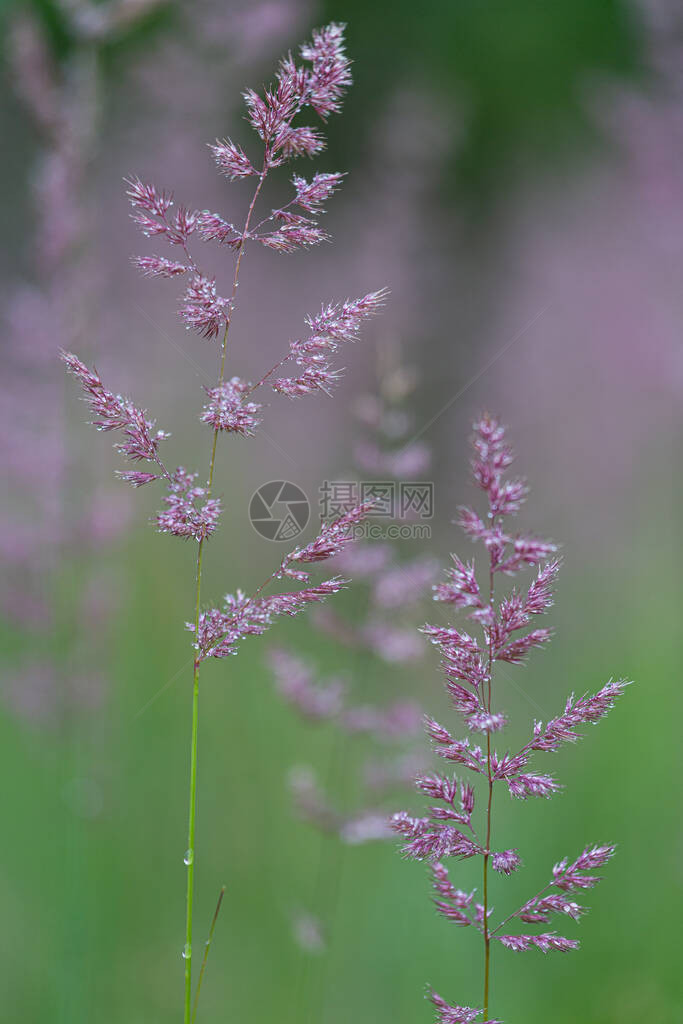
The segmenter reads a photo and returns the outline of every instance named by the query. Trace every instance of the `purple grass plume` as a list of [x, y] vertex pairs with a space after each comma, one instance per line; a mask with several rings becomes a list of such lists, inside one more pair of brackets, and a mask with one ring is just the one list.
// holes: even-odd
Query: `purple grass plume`
[[[533, 722], [532, 737], [518, 752], [498, 753], [494, 736], [507, 725], [506, 714], [495, 705], [494, 672], [496, 662], [523, 663], [530, 651], [547, 646], [552, 631], [534, 627], [535, 620], [553, 605], [553, 586], [560, 567], [555, 543], [512, 531], [509, 524], [529, 493], [524, 480], [505, 477], [514, 457], [503, 426], [486, 414], [474, 426], [472, 471], [475, 484], [484, 492], [488, 507], [484, 518], [468, 507], [460, 508], [458, 522], [469, 538], [485, 548], [487, 585], [481, 585], [473, 560], [465, 563], [455, 555], [444, 582], [435, 585], [434, 600], [464, 612], [480, 633], [480, 639], [452, 625], [426, 625], [423, 631], [440, 652], [447, 691], [453, 707], [460, 714], [469, 733], [462, 740], [431, 718], [426, 718], [426, 731], [440, 757], [481, 779], [482, 823], [474, 823], [475, 788], [460, 777], [438, 774], [418, 776], [417, 787], [432, 803], [425, 816], [415, 817], [403, 811], [393, 815], [392, 826], [402, 838], [404, 856], [430, 862], [437, 911], [463, 929], [471, 927], [482, 935], [484, 952], [484, 996], [481, 1010], [452, 1004], [430, 992], [439, 1024], [456, 1024], [489, 1018], [490, 950], [492, 941], [515, 952], [531, 950], [568, 952], [580, 944], [551, 930], [508, 933], [512, 927], [549, 925], [556, 917], [578, 921], [587, 909], [575, 899], [601, 880], [592, 872], [603, 867], [616, 851], [613, 845], [587, 846], [574, 862], [564, 859], [554, 866], [550, 880], [534, 896], [497, 924], [492, 918], [489, 868], [505, 877], [520, 869], [521, 859], [516, 849], [495, 850], [492, 808], [493, 789], [505, 786], [513, 798], [551, 797], [561, 788], [552, 776], [535, 768], [535, 754], [554, 751], [579, 739], [582, 727], [602, 720], [629, 683], [624, 680], [610, 681], [594, 694], [568, 698], [562, 713], [547, 722]], [[483, 871], [482, 902], [475, 902], [475, 892], [465, 893], [454, 887], [445, 859], [481, 858]], [[514, 577], [529, 566], [537, 572], [527, 588], [515, 585], [502, 595], [497, 589], [505, 577]]]
[[[309, 656], [280, 647], [270, 651], [270, 664], [278, 693], [306, 726], [324, 727], [329, 738], [323, 763], [314, 769], [300, 764], [289, 772], [290, 789], [297, 816], [315, 828], [321, 835], [315, 892], [310, 895], [307, 919], [317, 921], [320, 936], [333, 934], [338, 910], [338, 879], [350, 848], [393, 838], [388, 817], [405, 785], [429, 764], [420, 738], [424, 713], [411, 694], [414, 676], [427, 652], [413, 625], [424, 611], [438, 562], [413, 549], [416, 540], [363, 539], [336, 554], [332, 567], [355, 579], [353, 607], [318, 606], [310, 618], [334, 660], [334, 672], [328, 673]], [[404, 466], [418, 466], [421, 474], [428, 468], [431, 453], [424, 444], [410, 441], [416, 427], [405, 406], [416, 388], [417, 379], [394, 346], [383, 350], [377, 392], [363, 395], [355, 406], [358, 439], [353, 448], [355, 466], [342, 479], [363, 480], [366, 468], [384, 482], [393, 478], [398, 486]], [[349, 483], [330, 489], [332, 507], [345, 506], [355, 493]], [[308, 951], [296, 916], [292, 928], [295, 941]], [[368, 468], [362, 455], [371, 448], [373, 465]], [[348, 797], [350, 779], [353, 783], [353, 800]], [[419, 459], [411, 455], [419, 444]]]
[[[316, 583], [310, 577], [319, 564], [339, 555], [352, 537], [352, 531], [368, 512], [368, 504], [358, 504], [322, 526], [317, 538], [289, 553], [251, 596], [239, 589], [227, 594], [221, 606], [203, 606], [201, 588], [204, 547], [219, 526], [223, 503], [214, 490], [219, 437], [230, 434], [248, 438], [259, 430], [264, 402], [258, 400], [264, 388], [292, 399], [321, 392], [330, 395], [342, 375], [333, 358], [341, 345], [356, 342], [366, 321], [381, 311], [387, 292], [383, 289], [352, 299], [323, 304], [318, 312], [306, 316], [303, 336], [284, 345], [281, 359], [254, 383], [226, 373], [228, 334], [235, 311], [240, 271], [246, 249], [258, 245], [282, 254], [330, 240], [318, 223], [324, 204], [340, 187], [344, 174], [317, 173], [309, 180], [295, 173], [291, 179], [294, 195], [280, 208], [256, 213], [267, 176], [299, 156], [315, 157], [326, 144], [319, 124], [340, 111], [343, 95], [351, 83], [350, 62], [345, 52], [343, 25], [331, 24], [314, 32], [312, 41], [300, 48], [300, 64], [290, 54], [279, 62], [274, 83], [261, 94], [249, 89], [244, 94], [248, 122], [258, 138], [253, 156], [231, 139], [218, 140], [209, 147], [218, 170], [228, 181], [253, 179], [253, 196], [238, 227], [218, 213], [176, 203], [172, 193], [132, 176], [126, 183], [133, 220], [145, 236], [168, 247], [166, 253], [138, 256], [132, 261], [144, 276], [182, 284], [178, 315], [185, 327], [216, 346], [219, 366], [215, 383], [208, 388], [199, 418], [207, 427], [208, 472], [205, 481], [194, 471], [167, 465], [170, 434], [157, 428], [144, 409], [106, 387], [98, 374], [70, 352], [61, 353], [68, 371], [79, 381], [96, 429], [120, 435], [115, 448], [132, 465], [119, 476], [135, 488], [160, 483], [166, 487], [155, 522], [160, 531], [196, 543], [196, 583], [192, 619], [193, 669], [189, 819], [187, 849], [186, 934], [183, 952], [185, 979], [184, 1023], [194, 1020], [192, 993], [192, 939], [195, 843], [199, 674], [203, 661], [234, 655], [244, 637], [262, 635], [278, 618], [294, 615], [340, 591], [348, 581], [337, 573]], [[202, 267], [198, 252], [203, 245], [215, 246], [229, 266], [227, 290]], [[284, 591], [268, 589], [282, 580], [297, 585]], [[298, 123], [301, 114], [312, 114], [315, 125]], [[203, 972], [202, 967], [195, 996], [195, 1009]]]

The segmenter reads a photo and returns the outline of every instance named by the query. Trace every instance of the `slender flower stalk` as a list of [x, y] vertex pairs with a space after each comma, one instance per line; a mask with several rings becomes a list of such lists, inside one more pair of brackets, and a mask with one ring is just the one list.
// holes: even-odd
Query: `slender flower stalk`
[[[530, 628], [535, 617], [546, 612], [553, 603], [552, 588], [560, 567], [555, 543], [511, 531], [507, 523], [518, 512], [528, 493], [524, 480], [505, 478], [514, 457], [503, 426], [486, 414], [474, 425], [472, 470], [475, 483], [485, 494], [488, 506], [485, 519], [470, 508], [460, 508], [458, 522], [470, 539], [483, 545], [487, 554], [488, 588], [481, 589], [473, 562], [465, 563], [455, 554], [445, 582], [435, 586], [435, 600], [465, 611], [482, 632], [482, 641], [454, 626], [426, 625], [423, 631], [440, 651], [449, 699], [472, 735], [485, 735], [485, 748], [469, 738], [456, 740], [449, 730], [427, 717], [426, 731], [440, 756], [481, 778], [485, 805], [483, 829], [479, 833], [474, 825], [475, 788], [454, 776], [422, 776], [417, 778], [417, 788], [439, 803], [420, 819], [401, 811], [392, 818], [393, 829], [404, 838], [403, 853], [410, 858], [430, 861], [438, 912], [461, 927], [474, 927], [483, 939], [483, 996], [481, 1009], [449, 1004], [433, 991], [430, 995], [440, 1024], [468, 1024], [483, 1014], [483, 1020], [498, 1024], [489, 1017], [491, 990], [491, 946], [496, 942], [516, 952], [532, 949], [566, 951], [578, 948], [578, 942], [549, 930], [534, 934], [504, 934], [503, 929], [513, 920], [533, 925], [548, 924], [556, 914], [577, 921], [587, 909], [570, 898], [601, 880], [590, 872], [604, 865], [614, 853], [614, 845], [587, 846], [575, 861], [561, 860], [553, 869], [552, 878], [538, 893], [497, 924], [492, 924], [491, 871], [507, 877], [522, 865], [516, 849], [494, 850], [494, 790], [505, 783], [512, 798], [551, 797], [560, 787], [551, 775], [527, 771], [535, 752], [552, 752], [580, 738], [576, 729], [604, 718], [628, 684], [625, 680], [610, 681], [594, 694], [568, 698], [563, 713], [546, 723], [534, 722], [532, 738], [515, 754], [499, 754], [493, 744], [494, 735], [504, 728], [508, 719], [494, 704], [494, 670], [497, 663], [521, 664], [531, 650], [545, 646], [553, 634], [547, 629]], [[444, 861], [446, 857], [482, 859], [482, 902], [454, 887]], [[513, 587], [503, 596], [498, 594], [499, 580], [519, 574], [526, 567], [537, 567], [537, 574], [526, 590]]]
[[[136, 257], [133, 262], [145, 276], [185, 281], [178, 315], [187, 329], [218, 345], [219, 372], [200, 417], [211, 429], [207, 480], [198, 486], [197, 475], [181, 467], [169, 471], [161, 455], [170, 434], [156, 429], [145, 411], [105, 387], [99, 375], [70, 352], [61, 353], [68, 371], [78, 379], [98, 430], [119, 432], [124, 439], [114, 447], [130, 461], [145, 467], [125, 470], [120, 477], [136, 488], [157, 481], [165, 482], [164, 507], [155, 518], [159, 530], [197, 543], [193, 617], [186, 627], [193, 633], [193, 664], [186, 881], [184, 1024], [194, 1019], [192, 988], [193, 905], [195, 864], [200, 670], [205, 659], [234, 655], [245, 636], [263, 634], [279, 616], [291, 616], [341, 590], [348, 581], [336, 575], [314, 584], [308, 567], [338, 555], [351, 539], [351, 532], [367, 513], [369, 505], [360, 504], [321, 526], [317, 539], [289, 553], [250, 597], [239, 590], [226, 596], [222, 607], [202, 607], [202, 573], [206, 543], [218, 527], [222, 508], [220, 497], [214, 497], [219, 435], [251, 436], [259, 428], [262, 404], [252, 398], [263, 387], [292, 398], [320, 392], [330, 394], [341, 375], [330, 361], [341, 344], [357, 340], [364, 322], [381, 310], [386, 292], [372, 292], [357, 299], [323, 305], [320, 312], [306, 317], [306, 336], [290, 341], [281, 359], [254, 384], [236, 377], [226, 378], [228, 344], [242, 265], [248, 245], [257, 244], [284, 253], [328, 240], [313, 218], [341, 183], [342, 174], [315, 174], [311, 181], [293, 175], [294, 196], [284, 207], [267, 214], [254, 226], [255, 209], [268, 174], [298, 156], [314, 156], [325, 146], [320, 129], [296, 123], [298, 116], [309, 109], [323, 121], [340, 110], [343, 93], [351, 82], [350, 63], [344, 51], [343, 26], [332, 24], [314, 32], [312, 41], [301, 48], [302, 65], [289, 55], [280, 62], [274, 83], [261, 95], [249, 89], [244, 95], [248, 121], [260, 140], [261, 153], [256, 163], [230, 138], [210, 146], [218, 170], [230, 180], [252, 178], [256, 180], [241, 229], [217, 214], [174, 204], [173, 195], [135, 177], [127, 181], [133, 219], [146, 236], [165, 241], [181, 258], [175, 261], [159, 255]], [[197, 241], [225, 246], [225, 255], [234, 263], [228, 297], [220, 296], [215, 280], [202, 270], [193, 248]], [[270, 586], [284, 580], [294, 580], [298, 589], [270, 592]], [[290, 376], [276, 378], [274, 373], [287, 365]]]

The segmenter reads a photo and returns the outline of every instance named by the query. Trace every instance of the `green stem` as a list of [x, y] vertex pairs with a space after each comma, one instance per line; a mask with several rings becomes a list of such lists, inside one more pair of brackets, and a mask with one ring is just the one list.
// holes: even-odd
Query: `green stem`
[[[487, 759], [488, 791], [486, 844], [483, 862], [483, 902], [484, 912], [483, 929], [485, 949], [485, 959], [483, 1013], [483, 1021], [487, 1022], [489, 1018], [490, 958], [490, 946], [491, 940], [488, 921], [488, 867], [490, 855], [491, 839], [491, 825], [493, 790], [493, 781], [491, 763], [491, 744], [490, 733], [487, 731]], [[491, 714], [492, 696], [493, 648], [491, 637], [489, 632], [488, 647], [488, 694], [487, 711]], [[491, 562], [489, 573], [489, 607], [493, 608], [494, 588], [494, 578], [493, 563]]]
[[208, 938], [206, 943], [195, 996], [191, 1019], [194, 1024], [196, 1016], [200, 992], [208, 958], [209, 951], [213, 937], [222, 902], [225, 892], [225, 886], [222, 886], [219, 895], [209, 932]]
[[[188, 827], [188, 845], [185, 860], [187, 868], [186, 923], [186, 941], [183, 953], [185, 960], [185, 997], [184, 1024], [191, 1024], [192, 1016], [191, 1004], [192, 1000], [192, 936], [196, 814], [198, 730], [199, 692], [199, 671], [200, 661], [198, 656], [194, 661], [193, 683], [190, 770], [190, 785]], [[195, 636], [198, 637], [201, 599], [201, 585], [204, 539], [202, 538], [198, 545], [196, 579]], [[216, 429], [213, 439], [207, 490], [207, 495], [211, 494], [213, 482], [218, 433]], [[229, 323], [228, 321], [223, 338], [223, 354], [221, 370], [221, 382], [224, 375], [225, 353]]]
[[[195, 659], [193, 677], [192, 719], [191, 736], [189, 816], [188, 825], [188, 843], [185, 861], [187, 868], [186, 923], [186, 940], [183, 954], [185, 959], [185, 1000], [184, 1023], [191, 1024], [192, 964], [192, 944], [193, 898], [196, 816], [198, 730], [199, 690], [199, 661]], [[195, 626], [195, 637], [198, 632], [200, 608], [201, 578], [203, 547], [203, 539], [198, 546]]]
[[[490, 854], [491, 826], [491, 815], [493, 791], [493, 781], [489, 776], [489, 789], [487, 813], [487, 827], [486, 848], [483, 865], [483, 890], [484, 924], [485, 962], [484, 995], [483, 1018], [484, 1023], [489, 1020], [490, 957], [490, 949], [491, 937], [488, 924], [488, 866]], [[487, 758], [490, 774], [490, 736], [487, 734]]]
[[[191, 996], [193, 996], [193, 898], [195, 890], [195, 829], [197, 814], [197, 738], [199, 729], [200, 683], [199, 665], [195, 662], [195, 678], [193, 688], [193, 731], [189, 759], [189, 818], [187, 826], [187, 851], [185, 855], [185, 863], [187, 867], [187, 895], [185, 923], [185, 946], [183, 953], [185, 960], [185, 1024], [189, 1024], [191, 1013]], [[198, 566], [198, 578], [201, 567]]]
[[[186, 921], [186, 941], [183, 953], [185, 960], [185, 985], [184, 1024], [192, 1024], [192, 935], [195, 849], [197, 779], [199, 688], [200, 659], [198, 655], [194, 662], [190, 766], [190, 784], [188, 826], [188, 846], [185, 860], [187, 868]], [[236, 262], [225, 328], [222, 339], [220, 369], [218, 385], [224, 383], [228, 335], [231, 322], [238, 285], [239, 274], [245, 249], [245, 243], [255, 204], [267, 173], [267, 154], [246, 218]], [[201, 584], [204, 537], [198, 542], [196, 580], [195, 623], [195, 640], [198, 636], [201, 600]], [[213, 437], [206, 494], [207, 500], [211, 495], [213, 486], [218, 436], [219, 431], [215, 428]]]

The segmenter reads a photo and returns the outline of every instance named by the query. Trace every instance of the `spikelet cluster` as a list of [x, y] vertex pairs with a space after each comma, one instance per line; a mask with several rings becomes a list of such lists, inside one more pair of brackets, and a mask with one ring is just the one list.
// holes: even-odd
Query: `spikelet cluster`
[[[534, 896], [498, 924], [492, 920], [493, 907], [454, 887], [444, 860], [478, 858], [500, 876], [508, 876], [522, 866], [517, 849], [495, 850], [491, 797], [495, 788], [506, 787], [512, 798], [551, 797], [561, 788], [553, 776], [535, 766], [536, 754], [557, 751], [564, 743], [576, 743], [582, 727], [600, 721], [612, 708], [628, 682], [611, 680], [594, 694], [568, 697], [563, 711], [548, 722], [534, 722], [530, 740], [514, 753], [494, 745], [508, 721], [493, 684], [496, 663], [521, 664], [532, 651], [546, 646], [553, 633], [534, 624], [553, 604], [553, 586], [561, 565], [554, 542], [514, 531], [511, 524], [529, 492], [524, 480], [506, 475], [514, 459], [503, 425], [486, 414], [474, 424], [472, 474], [476, 485], [483, 493], [488, 507], [482, 517], [471, 507], [460, 507], [457, 520], [469, 539], [480, 545], [485, 554], [485, 573], [477, 575], [474, 560], [466, 561], [455, 555], [443, 581], [434, 586], [434, 600], [463, 613], [474, 628], [472, 633], [457, 625], [424, 625], [423, 632], [440, 653], [445, 684], [453, 709], [460, 714], [468, 733], [462, 738], [429, 717], [425, 728], [438, 756], [457, 769], [457, 775], [438, 773], [418, 776], [417, 787], [432, 803], [426, 815], [417, 817], [403, 811], [393, 816], [392, 827], [402, 838], [404, 856], [430, 862], [437, 912], [462, 928], [472, 928], [482, 935], [486, 948], [492, 941], [515, 952], [531, 950], [568, 952], [580, 944], [552, 930], [508, 932], [508, 925], [548, 925], [555, 918], [578, 921], [587, 909], [574, 898], [601, 880], [592, 872], [606, 864], [616, 849], [611, 845], [587, 846], [575, 861], [563, 860], [554, 866], [551, 880]], [[447, 1003], [433, 991], [430, 996], [441, 1024], [475, 1021], [483, 1011]], [[475, 822], [475, 788], [461, 777], [464, 771], [480, 779], [489, 802], [478, 809], [483, 823]], [[528, 568], [536, 573], [527, 587], [516, 583], [499, 597], [499, 580], [518, 576]]]
[[[248, 122], [257, 134], [260, 157], [255, 162], [230, 138], [209, 146], [219, 172], [229, 180], [254, 178], [254, 194], [242, 226], [238, 228], [217, 213], [177, 203], [171, 192], [132, 176], [126, 183], [133, 221], [145, 236], [170, 246], [168, 255], [135, 256], [132, 263], [147, 277], [185, 282], [178, 312], [184, 326], [222, 347], [221, 373], [214, 386], [207, 388], [200, 419], [212, 430], [215, 442], [221, 433], [251, 437], [261, 425], [263, 404], [254, 397], [264, 387], [291, 398], [319, 392], [330, 394], [341, 373], [329, 361], [341, 344], [358, 340], [362, 325], [381, 310], [386, 293], [384, 289], [350, 300], [323, 305], [320, 312], [306, 317], [307, 336], [287, 343], [281, 360], [253, 384], [237, 376], [224, 377], [226, 338], [234, 312], [239, 270], [245, 248], [254, 244], [285, 253], [328, 239], [314, 218], [323, 212], [323, 204], [337, 191], [345, 175], [338, 173], [315, 173], [310, 180], [294, 173], [292, 199], [254, 223], [256, 206], [269, 173], [295, 158], [316, 156], [326, 144], [319, 126], [299, 124], [299, 116], [309, 112], [321, 122], [340, 110], [344, 92], [351, 83], [350, 62], [345, 52], [343, 26], [332, 24], [315, 31], [312, 40], [300, 48], [301, 64], [288, 54], [278, 65], [275, 83], [260, 94], [248, 89], [244, 95]], [[222, 509], [221, 498], [213, 494], [213, 455], [207, 483], [199, 483], [198, 474], [183, 467], [168, 469], [161, 455], [161, 443], [171, 436], [155, 428], [147, 413], [129, 400], [108, 390], [97, 373], [70, 352], [61, 353], [67, 369], [79, 381], [97, 429], [121, 433], [123, 440], [114, 447], [131, 462], [147, 464], [120, 472], [119, 477], [136, 488], [161, 480], [167, 488], [155, 521], [159, 531], [202, 544], [217, 530]], [[261, 634], [280, 615], [291, 615], [341, 589], [344, 580], [338, 576], [285, 593], [263, 595], [264, 583], [251, 598], [239, 591], [226, 597], [223, 608], [205, 608], [193, 624], [196, 663], [234, 653], [243, 636]], [[364, 505], [323, 526], [317, 539], [291, 553], [268, 579], [267, 584], [287, 576], [304, 585], [310, 578], [301, 566], [325, 561], [346, 546], [352, 526], [368, 511]], [[218, 246], [231, 263], [232, 290], [221, 295], [216, 279], [201, 268], [196, 243]], [[277, 372], [291, 365], [291, 376], [276, 376]]]

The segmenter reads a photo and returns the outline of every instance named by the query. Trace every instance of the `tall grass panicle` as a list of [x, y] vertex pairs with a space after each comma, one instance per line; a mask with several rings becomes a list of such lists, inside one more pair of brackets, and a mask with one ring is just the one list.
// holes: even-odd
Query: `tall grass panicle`
[[[424, 611], [439, 562], [416, 549], [425, 527], [419, 516], [430, 502], [424, 485], [403, 483], [423, 478], [431, 462], [431, 451], [423, 441], [411, 441], [416, 426], [407, 408], [417, 385], [417, 374], [402, 360], [396, 344], [378, 346], [378, 390], [361, 395], [353, 412], [357, 423], [352, 469], [324, 486], [328, 508], [335, 514], [353, 505], [363, 494], [376, 495], [379, 503], [372, 513], [382, 517], [359, 528], [365, 535], [335, 558], [334, 569], [354, 579], [354, 607], [317, 606], [309, 620], [323, 638], [325, 654], [331, 656], [335, 672], [328, 676], [316, 661], [280, 646], [270, 651], [270, 662], [277, 691], [305, 723], [323, 726], [327, 738], [325, 759], [319, 771], [300, 763], [290, 771], [290, 788], [298, 816], [319, 830], [321, 837], [310, 908], [298, 907], [293, 917], [294, 939], [307, 951], [320, 953], [336, 924], [339, 905], [339, 883], [348, 848], [393, 838], [388, 819], [407, 781], [428, 767], [422, 736], [422, 706], [410, 695], [415, 675], [428, 652], [413, 625]], [[398, 543], [393, 537], [397, 526], [416, 533]]]
[[[167, 466], [168, 433], [157, 429], [145, 410], [106, 388], [99, 376], [70, 352], [61, 353], [67, 368], [80, 382], [97, 429], [122, 434], [116, 449], [133, 464], [119, 475], [136, 488], [157, 482], [167, 488], [156, 520], [159, 530], [196, 543], [196, 573], [191, 630], [194, 652], [187, 854], [184, 1020], [185, 1024], [194, 1019], [204, 967], [203, 962], [193, 1003], [192, 959], [199, 678], [203, 661], [234, 654], [244, 636], [262, 634], [277, 616], [292, 615], [340, 590], [346, 581], [337, 575], [312, 584], [310, 567], [339, 553], [370, 506], [362, 503], [322, 527], [317, 539], [289, 553], [250, 597], [239, 589], [227, 595], [222, 606], [202, 606], [202, 565], [206, 543], [217, 528], [222, 508], [214, 487], [218, 442], [222, 435], [252, 436], [261, 423], [263, 404], [257, 400], [266, 388], [292, 399], [319, 392], [330, 393], [340, 375], [330, 362], [339, 345], [357, 340], [362, 323], [381, 309], [385, 291], [369, 293], [358, 299], [323, 305], [320, 311], [306, 318], [306, 335], [289, 343], [281, 359], [254, 384], [227, 374], [227, 340], [235, 309], [240, 272], [247, 247], [257, 244], [280, 253], [318, 244], [328, 238], [315, 219], [342, 181], [343, 174], [317, 173], [309, 180], [294, 173], [292, 180], [294, 194], [287, 204], [256, 219], [257, 204], [268, 174], [297, 157], [317, 155], [325, 146], [320, 128], [298, 123], [299, 115], [307, 110], [323, 121], [340, 110], [343, 94], [351, 82], [350, 63], [345, 53], [343, 27], [333, 23], [313, 33], [312, 41], [300, 48], [301, 64], [288, 54], [278, 65], [275, 82], [261, 95], [249, 89], [244, 93], [248, 121], [258, 137], [260, 153], [256, 162], [230, 138], [210, 146], [218, 168], [229, 180], [254, 179], [254, 191], [240, 227], [216, 213], [175, 204], [172, 195], [134, 177], [127, 182], [134, 220], [145, 235], [167, 244], [177, 259], [155, 254], [135, 258], [134, 263], [147, 276], [186, 281], [178, 315], [187, 328], [217, 345], [218, 367], [215, 385], [208, 389], [200, 419], [208, 426], [207, 477], [200, 484], [197, 472]], [[231, 266], [231, 283], [226, 295], [220, 295], [215, 279], [202, 270], [196, 254], [195, 242], [217, 245]], [[280, 592], [265, 592], [272, 582], [294, 581], [298, 588]]]
[[[362, 395], [354, 412], [360, 428], [354, 451], [354, 468], [337, 483], [327, 483], [328, 505], [335, 514], [352, 506], [362, 494], [376, 495], [383, 522], [371, 524], [375, 532], [358, 539], [335, 559], [334, 568], [354, 578], [354, 607], [343, 610], [329, 606], [316, 608], [310, 621], [334, 650], [335, 675], [325, 680], [316, 664], [280, 646], [270, 651], [270, 662], [278, 692], [305, 722], [332, 724], [339, 751], [330, 750], [330, 768], [333, 760], [353, 761], [340, 774], [345, 781], [349, 774], [358, 774], [358, 807], [343, 812], [334, 805], [341, 798], [320, 788], [312, 775], [296, 773], [291, 787], [300, 814], [325, 832], [336, 833], [343, 842], [353, 845], [391, 837], [386, 810], [378, 801], [393, 785], [403, 786], [425, 762], [424, 754], [411, 749], [422, 730], [422, 709], [412, 696], [406, 696], [416, 666], [426, 653], [413, 625], [427, 596], [438, 565], [436, 559], [414, 551], [415, 538], [396, 543], [390, 530], [398, 520], [406, 531], [417, 521], [420, 530], [419, 511], [399, 508], [399, 489], [404, 480], [418, 479], [430, 465], [431, 451], [423, 442], [409, 442], [415, 426], [404, 405], [415, 386], [415, 376], [406, 365], [393, 361], [384, 367], [377, 393]], [[350, 741], [365, 738], [371, 744], [372, 758], [363, 762], [363, 746], [350, 756]]]
[[[575, 860], [563, 859], [553, 867], [549, 881], [515, 911], [498, 922], [492, 921], [491, 872], [507, 877], [522, 865], [517, 849], [497, 849], [493, 793], [505, 787], [513, 798], [551, 797], [560, 787], [552, 776], [531, 768], [536, 754], [556, 751], [565, 743], [577, 742], [580, 726], [596, 723], [610, 711], [628, 682], [611, 680], [593, 695], [569, 696], [562, 712], [546, 723], [534, 721], [530, 740], [516, 753], [498, 753], [493, 739], [507, 724], [493, 680], [496, 663], [521, 664], [532, 649], [544, 647], [553, 636], [547, 628], [531, 628], [536, 617], [546, 612], [553, 603], [552, 588], [560, 566], [555, 543], [512, 531], [507, 523], [520, 510], [528, 491], [525, 480], [504, 478], [514, 458], [503, 426], [486, 414], [474, 425], [472, 470], [475, 483], [484, 492], [489, 506], [483, 519], [473, 508], [460, 507], [458, 521], [468, 537], [485, 548], [487, 565], [480, 582], [473, 561], [463, 562], [455, 554], [445, 582], [436, 585], [434, 599], [464, 612], [482, 633], [479, 639], [454, 626], [426, 625], [423, 631], [440, 651], [447, 689], [453, 707], [462, 716], [471, 736], [458, 740], [442, 725], [427, 717], [426, 728], [437, 754], [475, 777], [481, 783], [479, 822], [475, 819], [475, 786], [454, 776], [426, 775], [417, 778], [417, 788], [435, 803], [424, 818], [400, 812], [392, 818], [393, 829], [404, 838], [403, 852], [407, 857], [430, 861], [438, 912], [458, 926], [478, 931], [483, 945], [483, 1009], [449, 1004], [434, 991], [430, 993], [439, 1024], [468, 1024], [481, 1016], [489, 1022], [492, 942], [518, 953], [530, 949], [568, 951], [578, 948], [578, 941], [544, 928], [555, 917], [577, 921], [587, 910], [575, 898], [601, 880], [594, 873], [614, 855], [614, 845], [587, 845]], [[482, 859], [482, 901], [452, 884], [444, 859]], [[513, 577], [529, 567], [539, 567], [529, 587], [498, 592], [502, 578]], [[530, 931], [517, 932], [522, 925], [536, 926]]]

